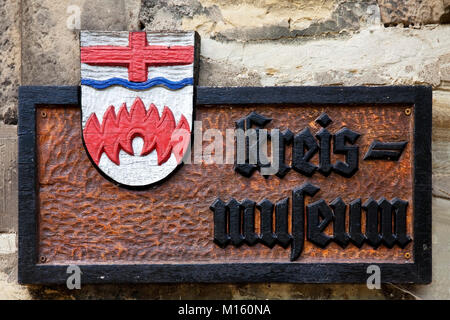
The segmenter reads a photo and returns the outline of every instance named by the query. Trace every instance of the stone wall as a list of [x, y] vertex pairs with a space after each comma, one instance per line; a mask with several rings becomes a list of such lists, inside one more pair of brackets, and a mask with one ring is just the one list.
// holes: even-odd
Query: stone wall
[[[450, 298], [450, 184], [450, 24], [450, 0], [301, 0], [130, 0], [0, 0], [0, 59], [2, 66], [0, 73], [0, 148], [2, 152], [0, 167], [0, 233], [0, 299], [75, 298], [206, 298], [261, 298], [309, 299], [314, 298], [370, 298], [379, 299]], [[17, 204], [17, 172], [15, 158], [16, 149], [17, 91], [19, 85], [79, 85], [79, 29], [118, 30], [197, 30], [201, 36], [200, 85], [213, 86], [364, 85], [431, 84], [433, 88], [433, 284], [425, 286], [383, 284], [382, 290], [368, 290], [365, 285], [224, 284], [134, 285], [113, 285], [83, 286], [81, 290], [69, 291], [63, 286], [21, 286], [17, 284]]]

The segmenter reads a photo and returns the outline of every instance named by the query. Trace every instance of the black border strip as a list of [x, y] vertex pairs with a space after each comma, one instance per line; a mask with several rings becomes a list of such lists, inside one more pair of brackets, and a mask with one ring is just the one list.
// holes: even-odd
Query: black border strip
[[[226, 88], [196, 87], [197, 105], [264, 104], [331, 104], [336, 105], [347, 104], [413, 104], [415, 116], [414, 131], [414, 263], [404, 264], [377, 263], [381, 270], [381, 281], [393, 283], [418, 283], [425, 284], [431, 282], [431, 137], [432, 119], [432, 89], [428, 86], [386, 86], [382, 87], [246, 87]], [[82, 283], [167, 283], [200, 282], [218, 283], [229, 282], [280, 282], [303, 283], [365, 283], [368, 277], [367, 270], [369, 263], [317, 263], [311, 264], [286, 262], [288, 263], [154, 264], [80, 265], [82, 272]], [[19, 171], [19, 257], [18, 274], [19, 282], [23, 284], [48, 284], [65, 283], [67, 279], [67, 265], [38, 265], [37, 202], [36, 159], [36, 135], [35, 120], [36, 106], [41, 104], [54, 105], [80, 105], [80, 89], [76, 86], [22, 86], [19, 90], [19, 123], [18, 127], [19, 149], [18, 161]]]

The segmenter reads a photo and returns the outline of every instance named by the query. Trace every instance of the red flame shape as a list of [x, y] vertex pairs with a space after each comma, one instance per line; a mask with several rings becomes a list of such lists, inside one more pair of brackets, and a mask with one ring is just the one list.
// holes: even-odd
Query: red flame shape
[[173, 152], [179, 164], [190, 142], [190, 129], [189, 124], [183, 114], [176, 127], [174, 117], [172, 111], [166, 106], [164, 107], [161, 118], [155, 105], [151, 104], [147, 112], [141, 99], [138, 96], [135, 100], [129, 113], [125, 103], [123, 103], [116, 117], [114, 106], [110, 106], [105, 113], [103, 119], [102, 124], [100, 124], [95, 113], [91, 114], [83, 131], [83, 134], [86, 147], [94, 162], [98, 165], [102, 153], [105, 152], [109, 159], [116, 164], [120, 166], [119, 153], [121, 149], [133, 156], [132, 140], [139, 135], [144, 141], [144, 145], [140, 156], [147, 155], [156, 148], [158, 159], [158, 165], [165, 163]]

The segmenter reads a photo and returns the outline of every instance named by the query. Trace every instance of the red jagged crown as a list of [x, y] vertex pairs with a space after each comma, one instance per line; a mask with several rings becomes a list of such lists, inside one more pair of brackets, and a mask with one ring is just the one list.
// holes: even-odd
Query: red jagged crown
[[190, 130], [189, 123], [182, 114], [177, 126], [172, 111], [165, 105], [161, 118], [155, 105], [151, 104], [147, 112], [141, 99], [138, 96], [133, 103], [129, 113], [125, 103], [122, 104], [117, 116], [116, 115], [114, 106], [110, 106], [105, 113], [103, 119], [102, 124], [100, 124], [95, 113], [91, 114], [83, 131], [83, 135], [86, 147], [94, 162], [98, 165], [102, 153], [105, 152], [109, 159], [116, 164], [120, 165], [119, 156], [119, 152], [121, 149], [133, 156], [132, 140], [139, 135], [144, 141], [144, 145], [140, 156], [147, 155], [156, 148], [158, 159], [158, 165], [165, 163], [170, 157], [171, 152], [173, 152], [179, 164], [190, 142]]

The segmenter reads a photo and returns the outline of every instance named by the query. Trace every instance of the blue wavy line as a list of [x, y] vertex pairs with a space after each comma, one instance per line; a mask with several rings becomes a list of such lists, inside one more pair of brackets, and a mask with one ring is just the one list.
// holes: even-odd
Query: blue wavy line
[[144, 82], [131, 82], [125, 79], [119, 78], [112, 78], [105, 80], [82, 79], [81, 82], [82, 85], [86, 85], [92, 87], [96, 89], [104, 89], [114, 85], [119, 85], [130, 89], [141, 90], [150, 88], [154, 86], [162, 85], [168, 88], [173, 90], [180, 89], [188, 85], [193, 85], [193, 78], [185, 78], [179, 81], [172, 81], [162, 77], [155, 77], [157, 78], [150, 79]]

